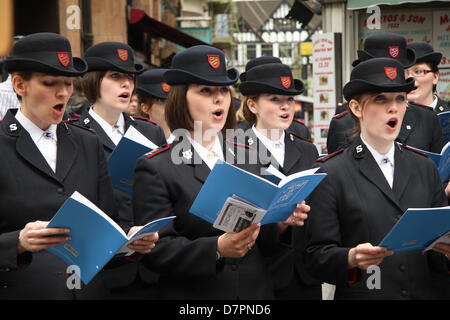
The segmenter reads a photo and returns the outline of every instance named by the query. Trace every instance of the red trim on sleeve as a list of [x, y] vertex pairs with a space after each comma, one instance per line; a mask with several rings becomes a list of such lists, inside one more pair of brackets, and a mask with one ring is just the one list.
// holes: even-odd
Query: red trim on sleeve
[[354, 285], [357, 281], [357, 268], [353, 268], [348, 270], [348, 284], [350, 285]]

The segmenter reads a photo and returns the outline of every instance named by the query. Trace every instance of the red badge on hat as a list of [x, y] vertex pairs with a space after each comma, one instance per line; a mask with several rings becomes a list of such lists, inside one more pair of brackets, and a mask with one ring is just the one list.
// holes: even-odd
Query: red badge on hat
[[387, 77], [391, 80], [393, 80], [397, 78], [397, 68], [395, 67], [384, 67], [385, 73]]
[[60, 63], [65, 67], [67, 67], [69, 65], [70, 61], [70, 56], [69, 52], [57, 52], [57, 56]]
[[388, 47], [389, 51], [389, 55], [393, 58], [394, 58], [394, 59], [398, 57], [399, 53], [399, 47], [397, 46], [390, 46]]
[[117, 49], [117, 52], [120, 59], [125, 62], [126, 61], [128, 60], [128, 50], [124, 49]]
[[220, 67], [220, 59], [219, 55], [208, 55], [208, 62], [212, 68], [217, 69]]
[[287, 76], [288, 77], [280, 77], [281, 83], [284, 88], [288, 89], [291, 85], [291, 77]]
[[161, 85], [162, 90], [167, 93], [170, 91], [171, 87], [171, 86], [164, 82], [162, 82]]

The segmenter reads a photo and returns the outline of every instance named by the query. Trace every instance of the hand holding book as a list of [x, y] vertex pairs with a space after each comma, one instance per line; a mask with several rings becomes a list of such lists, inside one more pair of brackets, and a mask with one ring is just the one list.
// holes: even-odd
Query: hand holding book
[[[159, 238], [159, 236], [157, 232], [149, 234], [148, 234], [141, 238], [138, 238], [127, 245], [127, 246], [129, 250], [137, 252], [141, 254], [146, 254], [150, 252], [152, 248], [154, 248], [156, 243]], [[143, 226], [133, 226], [129, 231], [127, 235], [130, 239], [133, 235], [133, 234], [137, 232], [142, 229]]]
[[309, 205], [307, 205], [304, 200], [302, 203], [298, 204], [293, 213], [283, 222], [279, 222], [278, 224], [278, 228], [281, 234], [288, 226], [292, 226], [297, 227], [303, 226], [310, 210], [311, 209]]
[[251, 248], [254, 244], [259, 234], [260, 230], [260, 223], [256, 224], [252, 224], [248, 227], [239, 232], [229, 232], [225, 233], [218, 238], [217, 245], [217, 251], [222, 258], [240, 258], [244, 256]]
[[67, 241], [71, 239], [68, 235], [70, 232], [70, 230], [66, 228], [46, 228], [49, 222], [50, 221], [35, 221], [26, 224], [24, 228], [20, 231], [19, 236], [17, 248], [18, 250], [18, 254], [24, 253], [25, 251], [34, 252], [46, 249], [52, 247], [60, 245]]

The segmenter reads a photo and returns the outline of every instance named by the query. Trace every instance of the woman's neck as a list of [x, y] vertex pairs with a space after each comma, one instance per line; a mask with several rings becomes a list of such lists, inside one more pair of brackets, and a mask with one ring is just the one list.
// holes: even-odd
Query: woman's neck
[[216, 136], [215, 134], [208, 134], [202, 133], [201, 136], [193, 131], [191, 131], [189, 132], [191, 139], [192, 139], [203, 146], [205, 148], [209, 150], [211, 150], [213, 147], [215, 142]]
[[421, 101], [417, 101], [417, 103], [427, 106], [430, 106], [433, 102], [435, 98], [436, 97], [432, 94], [430, 95], [429, 95]]
[[97, 114], [109, 124], [112, 126], [116, 124], [122, 112], [119, 110], [115, 110], [111, 108], [106, 107], [99, 103], [95, 103], [92, 107], [93, 111]]
[[281, 138], [284, 131], [285, 130], [276, 128], [275, 129], [271, 128], [266, 128], [256, 124], [255, 126], [256, 130], [265, 136], [269, 139], [273, 141], [276, 141], [280, 139]]
[[394, 141], [389, 140], [373, 139], [372, 139], [363, 133], [361, 133], [361, 136], [366, 144], [368, 144], [380, 154], [383, 155], [387, 154], [392, 147]]

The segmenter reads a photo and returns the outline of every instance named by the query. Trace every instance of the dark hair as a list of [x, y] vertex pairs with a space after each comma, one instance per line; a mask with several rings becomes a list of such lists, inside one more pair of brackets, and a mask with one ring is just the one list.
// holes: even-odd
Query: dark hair
[[[361, 131], [361, 126], [359, 118], [354, 114], [353, 113], [350, 107], [348, 107], [349, 112], [350, 116], [354, 119], [355, 124], [354, 126], [351, 130], [351, 140], [355, 140], [353, 139], [360, 135]], [[365, 102], [369, 100], [372, 97], [378, 94], [379, 93], [361, 93], [363, 94], [358, 94], [354, 96], [348, 101], [349, 105], [351, 100], [356, 100], [361, 106], [361, 111], [364, 106]]]
[[150, 109], [155, 100], [154, 98], [146, 96], [142, 96], [138, 94], [138, 101], [137, 114], [140, 116], [144, 117], [149, 118], [149, 114], [143, 110], [141, 104], [145, 104], [149, 106]]
[[[105, 75], [106, 75], [107, 71], [101, 70], [103, 71], [91, 71], [86, 73], [82, 79], [81, 87], [82, 86], [83, 93], [90, 103], [94, 103], [101, 97], [100, 92], [100, 88], [101, 82]], [[134, 77], [134, 88], [131, 94], [132, 96], [135, 92], [137, 84], [137, 77]]]
[[243, 102], [242, 103], [243, 115], [245, 119], [245, 121], [249, 123], [250, 124], [255, 124], [257, 120], [257, 118], [255, 114], [249, 109], [248, 104], [248, 100], [252, 100], [257, 101], [260, 95], [261, 94], [254, 94], [252, 95], [244, 96]]
[[[26, 81], [29, 81], [31, 78], [34, 72], [32, 71], [16, 71], [18, 72], [14, 72], [11, 76], [11, 82], [14, 77], [15, 76], [19, 76]], [[22, 102], [22, 98], [16, 91], [15, 93], [19, 102]]]
[[[185, 84], [183, 85], [172, 85], [166, 101], [165, 116], [168, 126], [172, 132], [178, 129], [185, 129], [189, 131], [194, 130], [194, 121], [190, 115], [186, 97], [189, 86]], [[230, 99], [230, 106], [228, 112], [226, 121], [221, 131], [224, 136], [225, 136], [226, 129], [234, 129], [236, 126], [235, 110], [233, 100]], [[230, 92], [230, 97], [231, 99], [231, 90]]]
[[82, 79], [82, 83], [81, 84], [83, 93], [88, 100], [89, 102], [94, 103], [99, 97], [100, 99], [100, 87], [101, 81], [106, 73], [106, 71], [92, 71], [85, 74]]
[[[437, 64], [433, 62], [425, 62], [425, 63], [431, 70], [434, 74], [439, 73], [439, 69]], [[434, 84], [433, 87], [433, 93], [436, 92], [437, 84]]]

